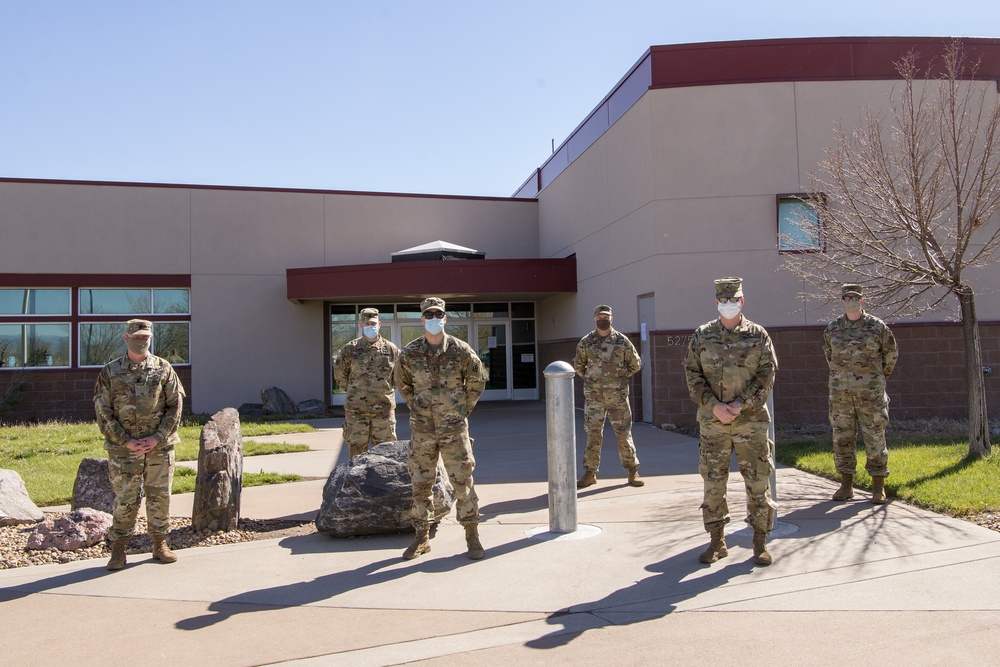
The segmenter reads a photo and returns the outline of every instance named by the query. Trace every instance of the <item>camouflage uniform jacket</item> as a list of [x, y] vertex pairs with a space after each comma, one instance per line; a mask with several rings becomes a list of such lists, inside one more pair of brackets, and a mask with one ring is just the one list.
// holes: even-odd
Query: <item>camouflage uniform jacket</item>
[[765, 407], [767, 398], [773, 386], [777, 363], [770, 337], [764, 328], [742, 317], [740, 323], [731, 331], [726, 330], [720, 319], [702, 325], [693, 334], [683, 361], [690, 398], [699, 406], [699, 419], [708, 419], [715, 404], [739, 400], [744, 407], [737, 420], [752, 421], [770, 421]]
[[844, 314], [828, 324], [823, 337], [823, 350], [830, 368], [829, 385], [830, 391], [871, 391], [879, 396], [885, 392], [885, 384], [894, 369], [898, 355], [897, 343], [888, 326], [879, 318], [864, 312], [859, 320], [851, 321]]
[[486, 387], [487, 373], [479, 358], [468, 344], [446, 333], [443, 341], [434, 354], [424, 335], [405, 346], [395, 366], [394, 377], [395, 386], [401, 393], [410, 409], [410, 428], [414, 432], [443, 434], [459, 432], [466, 428], [466, 420]]
[[366, 412], [385, 412], [395, 406], [393, 383], [393, 368], [400, 354], [399, 347], [380, 336], [374, 341], [369, 341], [362, 336], [345, 344], [338, 353], [334, 373], [338, 386], [346, 392], [345, 409]]
[[129, 440], [155, 436], [160, 446], [166, 445], [168, 450], [181, 441], [176, 431], [180, 423], [185, 391], [176, 373], [167, 361], [151, 354], [142, 362], [133, 365], [127, 354], [106, 364], [98, 376], [95, 386], [94, 401], [98, 425], [105, 438], [104, 449], [124, 449]]
[[605, 337], [600, 336], [596, 330], [589, 333], [580, 340], [577, 346], [574, 361], [574, 370], [584, 381], [584, 388], [628, 390], [628, 378], [636, 374], [641, 368], [640, 358], [634, 346], [627, 337], [612, 328], [609, 334]]

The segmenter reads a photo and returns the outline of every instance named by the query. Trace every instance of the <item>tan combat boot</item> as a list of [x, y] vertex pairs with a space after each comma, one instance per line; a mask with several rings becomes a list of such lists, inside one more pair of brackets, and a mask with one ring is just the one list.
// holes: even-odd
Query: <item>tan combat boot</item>
[[123, 569], [127, 563], [126, 553], [127, 537], [112, 541], [112, 554], [106, 568], [113, 571]]
[[640, 487], [644, 486], [644, 480], [642, 480], [638, 473], [638, 466], [634, 466], [629, 468], [628, 485], [635, 487]]
[[166, 542], [166, 536], [162, 534], [152, 534], [153, 547], [152, 552], [152, 558], [160, 561], [164, 563], [172, 563], [177, 561], [177, 556], [169, 547]]
[[478, 560], [483, 558], [485, 554], [484, 549], [481, 544], [478, 533], [478, 524], [465, 525], [466, 538], [468, 553], [468, 558], [472, 560]]
[[885, 476], [872, 476], [873, 484], [873, 489], [871, 502], [876, 505], [880, 505], [886, 503], [886, 497], [884, 487]]
[[577, 483], [577, 488], [580, 489], [588, 487], [592, 485], [596, 484], [597, 480], [595, 471], [588, 471], [584, 475]]
[[403, 553], [403, 559], [410, 560], [416, 558], [421, 555], [430, 551], [431, 547], [429, 540], [429, 527], [416, 528], [416, 533], [414, 541]]
[[707, 549], [699, 557], [699, 562], [707, 564], [711, 564], [728, 555], [728, 552], [724, 536], [724, 526], [719, 526], [714, 528], [710, 531], [711, 541]]
[[753, 547], [754, 555], [753, 560], [756, 565], [766, 566], [771, 564], [773, 560], [766, 548], [766, 532], [758, 528], [754, 528]]
[[854, 498], [853, 485], [854, 474], [841, 474], [842, 479], [840, 488], [836, 491], [832, 497], [833, 501], [845, 501]]

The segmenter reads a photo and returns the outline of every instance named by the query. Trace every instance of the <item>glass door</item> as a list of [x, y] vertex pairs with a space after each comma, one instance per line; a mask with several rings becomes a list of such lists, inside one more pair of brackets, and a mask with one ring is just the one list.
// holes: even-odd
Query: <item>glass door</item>
[[511, 373], [508, 329], [510, 324], [505, 321], [484, 322], [476, 320], [475, 325], [476, 331], [474, 339], [477, 353], [489, 374], [489, 380], [481, 400], [512, 400], [512, 395], [510, 379]]

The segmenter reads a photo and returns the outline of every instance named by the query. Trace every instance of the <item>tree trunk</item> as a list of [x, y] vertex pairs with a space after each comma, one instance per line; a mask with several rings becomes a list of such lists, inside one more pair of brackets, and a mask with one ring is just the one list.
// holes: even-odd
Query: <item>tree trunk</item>
[[971, 289], [956, 293], [961, 306], [961, 315], [965, 348], [967, 384], [968, 392], [968, 418], [969, 446], [968, 457], [981, 457], [991, 453], [991, 447], [984, 378], [982, 368], [982, 360], [978, 322], [975, 306], [975, 296]]

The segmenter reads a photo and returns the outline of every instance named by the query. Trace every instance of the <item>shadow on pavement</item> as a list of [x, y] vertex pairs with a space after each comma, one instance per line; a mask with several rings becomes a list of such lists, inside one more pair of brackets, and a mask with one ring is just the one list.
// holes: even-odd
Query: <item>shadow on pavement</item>
[[[248, 591], [211, 603], [208, 608], [211, 613], [178, 621], [174, 626], [182, 630], [199, 630], [224, 621], [238, 614], [268, 611], [278, 608], [302, 606], [330, 599], [346, 592], [394, 581], [415, 573], [439, 574], [453, 571], [461, 567], [473, 566], [479, 561], [470, 561], [464, 552], [443, 558], [421, 558], [411, 561], [403, 561], [400, 555], [380, 560], [349, 570], [327, 574], [308, 581]], [[487, 549], [486, 558], [496, 558], [523, 549], [539, 542], [528, 538], [521, 539]], [[294, 553], [309, 553], [323, 542], [309, 536], [288, 538], [280, 543]]]

